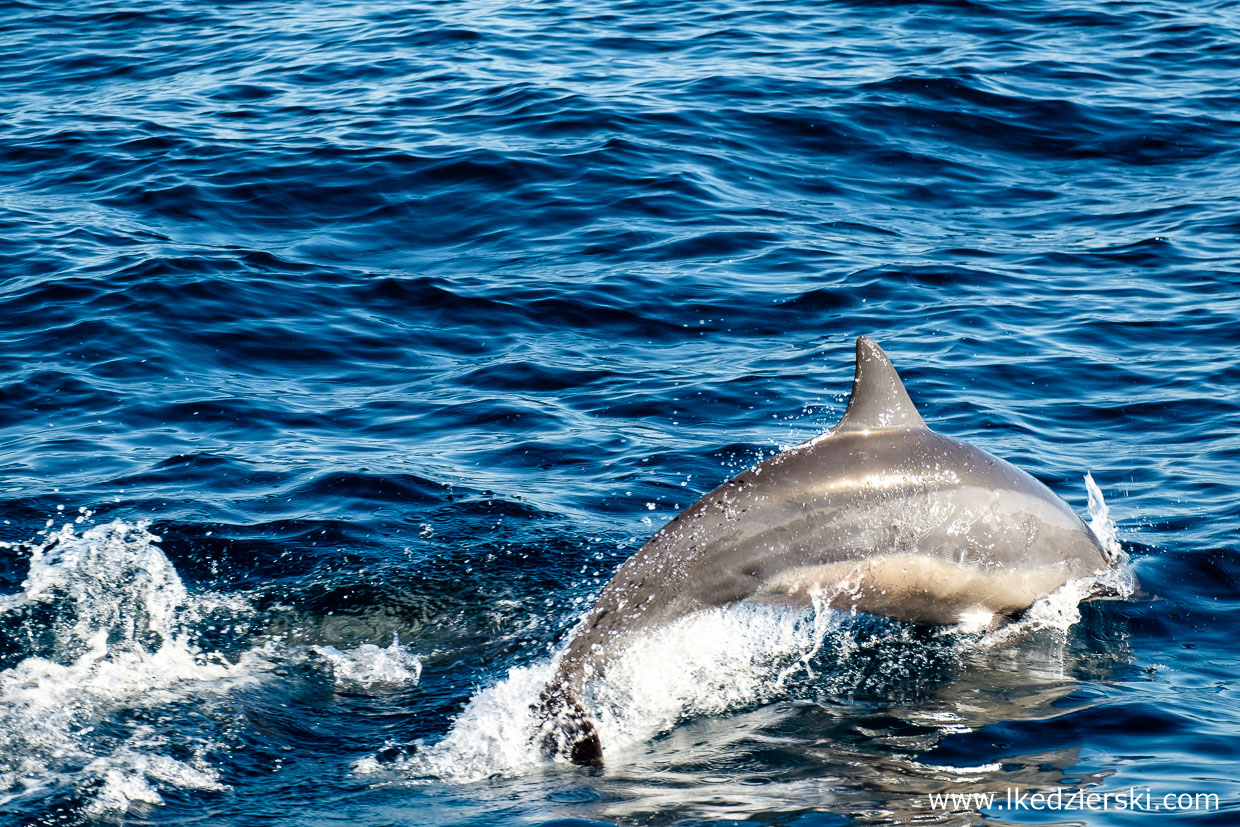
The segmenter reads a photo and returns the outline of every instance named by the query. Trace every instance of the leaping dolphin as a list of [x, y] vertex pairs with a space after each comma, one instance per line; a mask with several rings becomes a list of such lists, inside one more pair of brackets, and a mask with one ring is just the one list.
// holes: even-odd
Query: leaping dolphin
[[980, 449], [928, 429], [890, 361], [876, 343], [865, 337], [857, 339], [855, 377], [848, 407], [834, 430], [758, 464], [710, 492], [662, 528], [615, 572], [577, 628], [535, 710], [542, 722], [542, 747], [583, 765], [602, 764], [602, 746], [597, 730], [576, 698], [638, 632], [672, 622], [697, 611], [749, 600], [810, 605], [813, 596], [832, 608], [851, 609], [926, 624], [953, 624], [980, 611], [998, 618], [1016, 615], [1069, 580], [1101, 572], [1109, 562], [1107, 551], [1072, 508], [1029, 474]]

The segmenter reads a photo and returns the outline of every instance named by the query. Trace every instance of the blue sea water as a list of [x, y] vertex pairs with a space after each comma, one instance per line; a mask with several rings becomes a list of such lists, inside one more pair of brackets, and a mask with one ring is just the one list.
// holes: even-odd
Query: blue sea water
[[[1219, 806], [1191, 814], [1194, 825], [1240, 820], [1240, 497], [1240, 3], [1004, 1], [385, 0], [0, 1], [0, 747], [0, 822], [25, 825], [764, 824], [1130, 824], [1159, 816], [1127, 810], [1039, 811], [1003, 806], [1006, 790], [1214, 794]], [[666, 520], [735, 472], [834, 425], [850, 387], [853, 340], [865, 333], [885, 346], [930, 425], [1020, 464], [1085, 514], [1091, 472], [1145, 595], [1080, 605], [1062, 598], [1022, 635], [982, 642], [861, 617], [740, 607], [667, 632], [611, 681], [608, 766], [590, 771], [540, 757], [519, 732], [549, 660], [611, 572]], [[930, 810], [929, 794], [990, 792], [997, 805]]]

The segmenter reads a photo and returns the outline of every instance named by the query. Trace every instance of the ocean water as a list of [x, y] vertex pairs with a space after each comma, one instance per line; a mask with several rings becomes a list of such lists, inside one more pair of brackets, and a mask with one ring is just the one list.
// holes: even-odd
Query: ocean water
[[[1007, 805], [1007, 792], [1208, 797], [1191, 824], [1240, 821], [1240, 497], [1240, 5], [1232, 0], [719, 2], [562, 0], [0, 1], [0, 823], [19, 825], [637, 825], [1130, 824], [1160, 816], [1125, 809], [1051, 810]], [[572, 627], [614, 569], [677, 511], [750, 464], [832, 427], [851, 387], [853, 340], [864, 333], [886, 347], [929, 425], [1025, 467], [1121, 545], [1144, 593], [1081, 605], [1071, 590], [1046, 599], [1012, 632], [928, 630], [862, 616], [744, 606], [694, 617], [642, 640], [597, 691], [609, 763], [592, 771], [541, 757], [525, 736], [529, 706]], [[996, 802], [931, 809], [930, 795], [992, 793]]]

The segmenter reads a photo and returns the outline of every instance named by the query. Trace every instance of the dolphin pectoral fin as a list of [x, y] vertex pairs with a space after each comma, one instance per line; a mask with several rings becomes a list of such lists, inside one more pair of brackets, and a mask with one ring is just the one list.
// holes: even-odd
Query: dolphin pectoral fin
[[541, 747], [545, 752], [567, 758], [571, 763], [583, 766], [601, 766], [603, 762], [602, 744], [597, 730], [578, 700], [565, 687], [545, 688], [533, 708], [542, 725], [537, 736]]

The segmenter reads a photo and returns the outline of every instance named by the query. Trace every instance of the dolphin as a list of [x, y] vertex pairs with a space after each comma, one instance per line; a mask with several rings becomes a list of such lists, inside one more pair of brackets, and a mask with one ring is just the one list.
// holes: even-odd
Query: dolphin
[[875, 342], [863, 336], [856, 342], [856, 369], [850, 401], [839, 423], [826, 433], [764, 461], [712, 490], [663, 527], [615, 572], [577, 628], [533, 710], [541, 723], [538, 737], [544, 749], [582, 765], [602, 764], [602, 746], [597, 730], [577, 698], [637, 634], [705, 609], [752, 601], [856, 610], [922, 624], [948, 625], [970, 618], [1010, 619], [1068, 581], [1102, 572], [1111, 562], [1107, 550], [1070, 506], [1023, 470], [976, 447], [930, 430], [918, 413], [891, 362]]

